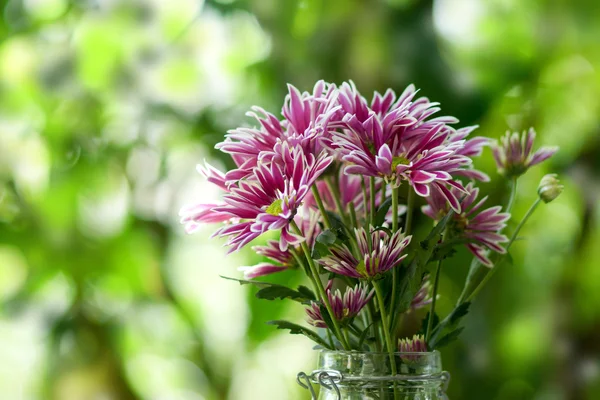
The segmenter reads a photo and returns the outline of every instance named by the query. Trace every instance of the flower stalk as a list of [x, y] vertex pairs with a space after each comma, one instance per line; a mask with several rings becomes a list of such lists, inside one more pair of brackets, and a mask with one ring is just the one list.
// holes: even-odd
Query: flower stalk
[[318, 190], [316, 186], [314, 184], [311, 188], [313, 196], [317, 204], [323, 220], [325, 227], [329, 229], [331, 228], [331, 223]]
[[[507, 253], [510, 248], [518, 236], [519, 232], [534, 212], [543, 199], [537, 198], [530, 207], [523, 218], [515, 229], [506, 247]], [[498, 267], [505, 256], [501, 256], [495, 263], [495, 267], [488, 271], [484, 278], [476, 287], [471, 294], [467, 297], [466, 302], [472, 301], [491, 278], [498, 268]]]
[[386, 344], [387, 350], [389, 354], [392, 375], [397, 375], [397, 369], [395, 359], [395, 347], [390, 334], [390, 329], [388, 321], [388, 318], [385, 306], [384, 297], [383, 293], [379, 284], [377, 281], [372, 281], [373, 287], [374, 287], [379, 306], [379, 310], [381, 315], [382, 324], [382, 328]]
[[410, 234], [412, 228], [413, 208], [414, 208], [415, 194], [414, 189], [413, 191], [411, 187], [408, 188], [408, 193], [407, 206], [405, 224], [404, 231], [406, 234]]
[[[320, 279], [318, 271], [312, 259], [309, 249], [305, 242], [301, 242], [301, 246], [306, 258], [320, 297], [328, 312], [332, 322], [335, 335], [337, 336], [345, 350], [350, 350], [350, 347], [342, 333], [333, 311], [322, 283]], [[301, 234], [300, 229], [293, 220], [290, 223], [297, 234]]]
[[371, 176], [370, 181], [370, 208], [369, 206], [370, 212], [370, 223], [371, 225], [375, 225], [376, 203], [376, 185], [375, 178]]
[[[392, 231], [394, 232], [398, 231], [398, 221], [399, 195], [399, 191], [397, 187], [392, 187]], [[397, 272], [395, 267], [392, 271], [392, 286], [391, 305], [391, 309], [393, 313], [396, 304], [397, 286]]]
[[425, 342], [429, 341], [433, 326], [434, 316], [439, 283], [441, 271], [443, 260], [438, 260], [437, 266], [434, 280], [433, 291], [429, 315], [425, 337]]

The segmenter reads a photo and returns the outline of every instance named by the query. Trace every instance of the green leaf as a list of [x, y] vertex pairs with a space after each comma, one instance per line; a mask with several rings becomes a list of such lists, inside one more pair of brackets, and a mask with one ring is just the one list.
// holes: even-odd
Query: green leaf
[[316, 297], [313, 291], [307, 287], [302, 285], [300, 285], [299, 287], [298, 285], [297, 291], [303, 295], [307, 298], [314, 301], [316, 298]]
[[316, 241], [325, 245], [329, 246], [333, 245], [336, 241], [337, 240], [337, 236], [334, 232], [329, 229], [327, 229], [319, 234], [316, 239]]
[[352, 235], [353, 233], [344, 223], [340, 216], [333, 212], [326, 210], [326, 213], [331, 224], [331, 230], [335, 233], [337, 238], [340, 243], [347, 243], [348, 239], [349, 239], [348, 234]]
[[320, 242], [316, 241], [315, 241], [313, 245], [313, 247], [311, 251], [311, 257], [313, 260], [317, 260], [326, 256], [329, 254], [329, 250], [328, 246]]
[[393, 233], [391, 229], [386, 227], [381, 226], [376, 228], [371, 232], [382, 231], [386, 232], [387, 235], [391, 237], [392, 235], [393, 237]]
[[431, 244], [432, 239], [437, 241], [439, 237], [443, 232], [446, 226], [451, 219], [455, 215], [454, 210], [451, 209], [433, 228], [425, 239], [420, 243], [423, 249], [427, 250]]
[[228, 277], [220, 275], [220, 277], [224, 279], [238, 282], [241, 285], [251, 284], [259, 288], [263, 288], [271, 286], [276, 284], [274, 284], [267, 282], [252, 280], [237, 279], [237, 278]]
[[451, 327], [456, 325], [460, 320], [463, 317], [468, 313], [471, 303], [469, 302], [464, 302], [466, 303], [462, 303], [457, 307], [453, 310], [449, 317], [450, 323], [449, 321], [449, 326]]
[[473, 239], [465, 238], [453, 238], [435, 246], [430, 262], [431, 261], [437, 261], [448, 258], [452, 257], [456, 252], [455, 246], [457, 246], [475, 242]]
[[304, 304], [309, 302], [315, 298], [313, 293], [308, 288], [301, 286], [296, 290], [295, 290], [283, 285], [253, 280], [244, 280], [221, 276], [224, 279], [236, 281], [242, 285], [247, 284], [251, 284], [258, 287], [260, 289], [256, 294], [257, 298], [269, 300], [284, 299], [288, 298], [301, 303]]
[[335, 336], [335, 334], [333, 327], [334, 325], [330, 315], [325, 305], [321, 304], [319, 306], [321, 314], [326, 325], [331, 329]]
[[269, 300], [284, 299], [288, 298], [302, 303], [307, 303], [310, 299], [306, 298], [302, 293], [284, 286], [275, 285], [266, 287], [259, 290], [256, 294], [257, 298]]
[[383, 224], [385, 220], [385, 216], [386, 216], [390, 208], [392, 203], [392, 199], [388, 198], [382, 203], [376, 213], [375, 218], [375, 227], [379, 227]]
[[398, 294], [396, 304], [392, 305], [394, 314], [395, 316], [406, 311], [415, 294], [421, 286], [424, 267], [420, 265], [419, 258], [417, 255], [412, 262], [405, 268], [398, 269], [396, 278], [397, 282]]
[[438, 339], [445, 331], [449, 330], [453, 330], [458, 324], [463, 317], [468, 313], [471, 302], [465, 302], [456, 307], [433, 331], [428, 344], [429, 348], [434, 349], [437, 345], [443, 338], [438, 340]]
[[462, 331], [464, 330], [464, 327], [460, 327], [443, 336], [443, 337], [436, 342], [432, 342], [428, 343], [428, 348], [433, 348], [438, 349], [451, 343], [457, 339]]
[[267, 324], [276, 326], [278, 330], [279, 329], [286, 330], [284, 329], [290, 330], [290, 334], [300, 334], [305, 336], [325, 348], [330, 349], [332, 347], [317, 334], [317, 333], [310, 329], [288, 321], [282, 320], [274, 320], [272, 321], [268, 321]]

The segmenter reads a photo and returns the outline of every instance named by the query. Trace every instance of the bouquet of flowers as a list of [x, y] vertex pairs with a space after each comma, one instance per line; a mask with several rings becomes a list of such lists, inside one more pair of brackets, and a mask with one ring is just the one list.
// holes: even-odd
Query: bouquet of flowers
[[[319, 80], [311, 93], [302, 93], [290, 84], [280, 118], [256, 106], [247, 115], [257, 120], [258, 127], [231, 129], [217, 148], [231, 156], [237, 168], [224, 173], [207, 164], [198, 170], [224, 192], [220, 204], [196, 204], [181, 210], [182, 221], [190, 234], [204, 223], [223, 223], [214, 235], [227, 238], [229, 253], [240, 249], [269, 231], [276, 231], [280, 237], [252, 248], [269, 261], [240, 268], [245, 274], [238, 282], [258, 286], [257, 297], [270, 300], [291, 299], [305, 307], [307, 319], [312, 328], [286, 321], [268, 322], [315, 341], [320, 348], [394, 353], [432, 351], [458, 337], [460, 320], [468, 312], [469, 304], [501, 264], [528, 218], [541, 202], [550, 202], [563, 191], [555, 175], [544, 176], [538, 189], [539, 197], [511, 232], [505, 232], [516, 193], [518, 179], [531, 167], [551, 157], [558, 149], [546, 147], [534, 151], [535, 132], [508, 133], [498, 141], [470, 136], [476, 126], [456, 128], [457, 118], [433, 115], [440, 111], [438, 104], [418, 95], [412, 84], [398, 97], [391, 89], [367, 101], [350, 81], [338, 87]], [[473, 261], [466, 271], [464, 289], [452, 312], [441, 319], [435, 312], [440, 272], [461, 246], [473, 254]], [[480, 155], [490, 146], [500, 174], [511, 187], [506, 205], [488, 205], [477, 184], [491, 179], [473, 166], [473, 158]], [[306, 275], [308, 285], [292, 288], [255, 279], [286, 270]], [[429, 308], [419, 331], [406, 336], [402, 318], [420, 308]], [[427, 224], [427, 228], [412, 226], [418, 212], [425, 216], [418, 219]]]

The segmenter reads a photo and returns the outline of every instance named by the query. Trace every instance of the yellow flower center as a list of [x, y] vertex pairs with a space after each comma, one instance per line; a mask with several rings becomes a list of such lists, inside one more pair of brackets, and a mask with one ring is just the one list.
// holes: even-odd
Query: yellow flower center
[[405, 157], [401, 155], [399, 156], [394, 156], [392, 160], [392, 171], [395, 171], [398, 166], [401, 165], [408, 165], [410, 164], [410, 160], [409, 160]]
[[283, 200], [281, 199], [277, 199], [270, 205], [265, 210], [268, 214], [276, 216], [280, 214], [283, 210], [282, 206], [283, 204]]

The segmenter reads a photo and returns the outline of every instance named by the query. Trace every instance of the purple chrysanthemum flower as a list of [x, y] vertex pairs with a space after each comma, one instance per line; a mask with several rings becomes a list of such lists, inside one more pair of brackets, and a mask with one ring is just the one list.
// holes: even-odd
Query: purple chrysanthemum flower
[[320, 328], [327, 328], [327, 324], [325, 322], [321, 312], [319, 304], [315, 302], [311, 302], [311, 303], [305, 310], [308, 317], [307, 322], [311, 325]]
[[[353, 288], [347, 288], [343, 296], [338, 288], [334, 293], [331, 289], [333, 281], [330, 280], [326, 289], [327, 296], [332, 308], [335, 319], [343, 324], [349, 321], [358, 315], [364, 306], [370, 301], [374, 294], [374, 288], [369, 292], [365, 286], [361, 285], [357, 285]], [[326, 328], [327, 326], [322, 316], [320, 308], [318, 303], [312, 302], [306, 310], [308, 317], [308, 323], [316, 327]]]
[[342, 129], [334, 133], [332, 148], [343, 155], [342, 159], [348, 163], [344, 173], [380, 177], [397, 186], [403, 181], [407, 181], [419, 196], [427, 197], [434, 191], [444, 196], [456, 211], [460, 212], [458, 199], [448, 187], [453, 187], [459, 190], [464, 190], [461, 183], [455, 180], [453, 176], [465, 176], [476, 179], [487, 179], [485, 175], [472, 169], [471, 154], [478, 154], [485, 142], [481, 139], [466, 141], [465, 137], [471, 132], [472, 127], [457, 131], [447, 125], [458, 121], [452, 117], [428, 118], [440, 109], [425, 97], [414, 99], [416, 92], [414, 86], [410, 85], [397, 100], [393, 92], [389, 91], [383, 96], [376, 94], [370, 107], [362, 96], [356, 91], [355, 87], [345, 84], [340, 90], [338, 100], [345, 115], [337, 125]]
[[[462, 213], [455, 213], [450, 226], [452, 235], [472, 240], [465, 245], [481, 263], [489, 267], [494, 266], [487, 256], [487, 249], [500, 253], [507, 252], [500, 244], [508, 242], [508, 238], [500, 232], [506, 225], [506, 221], [510, 218], [510, 214], [501, 212], [501, 206], [496, 206], [482, 210], [483, 203], [487, 200], [487, 196], [474, 204], [480, 190], [471, 183], [466, 186], [468, 193], [461, 202]], [[444, 197], [438, 196], [427, 197], [428, 205], [422, 207], [422, 212], [437, 222], [448, 213], [449, 209]]]
[[216, 145], [216, 148], [231, 155], [238, 168], [227, 173], [227, 181], [231, 182], [246, 177], [250, 172], [267, 153], [271, 153], [278, 143], [284, 141], [293, 146], [299, 145], [304, 149], [305, 153], [317, 156], [322, 152], [324, 143], [331, 140], [328, 126], [329, 120], [336, 110], [336, 103], [337, 91], [334, 85], [319, 80], [315, 85], [312, 94], [306, 92], [300, 93], [293, 85], [288, 85], [289, 92], [286, 97], [282, 112], [284, 119], [280, 121], [276, 116], [255, 105], [246, 115], [255, 118], [261, 127], [242, 127], [228, 131], [224, 141]]
[[423, 335], [414, 335], [412, 339], [408, 338], [400, 339], [398, 343], [398, 348], [399, 352], [409, 353], [422, 352], [427, 352], [427, 345], [425, 339]]
[[361, 279], [371, 279], [376, 278], [392, 268], [397, 266], [407, 256], [403, 252], [410, 242], [412, 237], [410, 236], [405, 237], [401, 231], [395, 232], [391, 237], [380, 231], [375, 231], [371, 227], [372, 233], [369, 235], [363, 228], [355, 229], [356, 238], [360, 255], [358, 259], [348, 247], [344, 245], [330, 248], [331, 254], [318, 260], [319, 263], [327, 270], [338, 274]]
[[316, 159], [312, 154], [305, 155], [300, 147], [290, 148], [284, 141], [277, 156], [280, 162], [260, 163], [253, 170], [253, 180], [242, 180], [224, 198], [225, 205], [212, 209], [218, 213], [227, 213], [241, 221], [222, 228], [215, 233], [219, 236], [231, 236], [228, 245], [232, 246], [232, 250], [237, 250], [252, 240], [268, 230], [276, 230], [281, 229], [280, 248], [285, 250], [289, 244], [298, 244], [302, 239], [290, 231], [289, 224], [294, 217], [304, 198], [309, 193], [310, 188], [331, 162], [333, 160], [323, 153]]
[[286, 140], [292, 144], [302, 146], [306, 153], [318, 155], [331, 140], [331, 130], [330, 123], [339, 108], [337, 104], [337, 90], [335, 85], [320, 80], [315, 85], [312, 93], [306, 92], [302, 93], [293, 86], [288, 84], [288, 94], [285, 99], [282, 113], [285, 119], [282, 123], [286, 128]]
[[423, 308], [427, 306], [432, 303], [431, 288], [432, 288], [429, 276], [427, 273], [423, 278], [421, 287], [414, 296], [410, 304], [409, 309], [413, 311]]
[[527, 132], [523, 132], [520, 134], [516, 132], [511, 133], [507, 132], [500, 140], [500, 142], [496, 141], [492, 145], [493, 154], [500, 174], [510, 177], [517, 177], [525, 173], [531, 167], [544, 161], [552, 156], [558, 151], [558, 147], [554, 146], [550, 147], [543, 147], [533, 153], [533, 146], [536, 135], [534, 128], [530, 128]]
[[254, 106], [251, 111], [246, 113], [246, 115], [254, 118], [260, 123], [260, 128], [253, 128], [241, 127], [227, 132], [225, 140], [214, 147], [230, 155], [236, 164], [238, 168], [227, 172], [226, 177], [228, 182], [232, 182], [246, 177], [257, 164], [261, 153], [266, 152], [272, 152], [274, 147], [281, 139], [285, 137], [285, 130], [278, 118], [272, 114], [259, 107]]
[[184, 214], [183, 221], [189, 224], [189, 229], [194, 229], [199, 222], [226, 221], [227, 225], [214, 232], [216, 236], [229, 237], [227, 245], [231, 247], [230, 252], [239, 249], [268, 230], [281, 230], [280, 249], [285, 251], [289, 244], [295, 245], [304, 239], [290, 231], [289, 224], [295, 216], [310, 188], [331, 162], [332, 158], [323, 153], [316, 157], [311, 154], [306, 155], [300, 147], [291, 147], [287, 142], [276, 144], [270, 161], [259, 162], [244, 179], [236, 182], [225, 183], [223, 174], [212, 171], [214, 183], [227, 192], [223, 199], [223, 203], [218, 205], [195, 205], [196, 214]]

